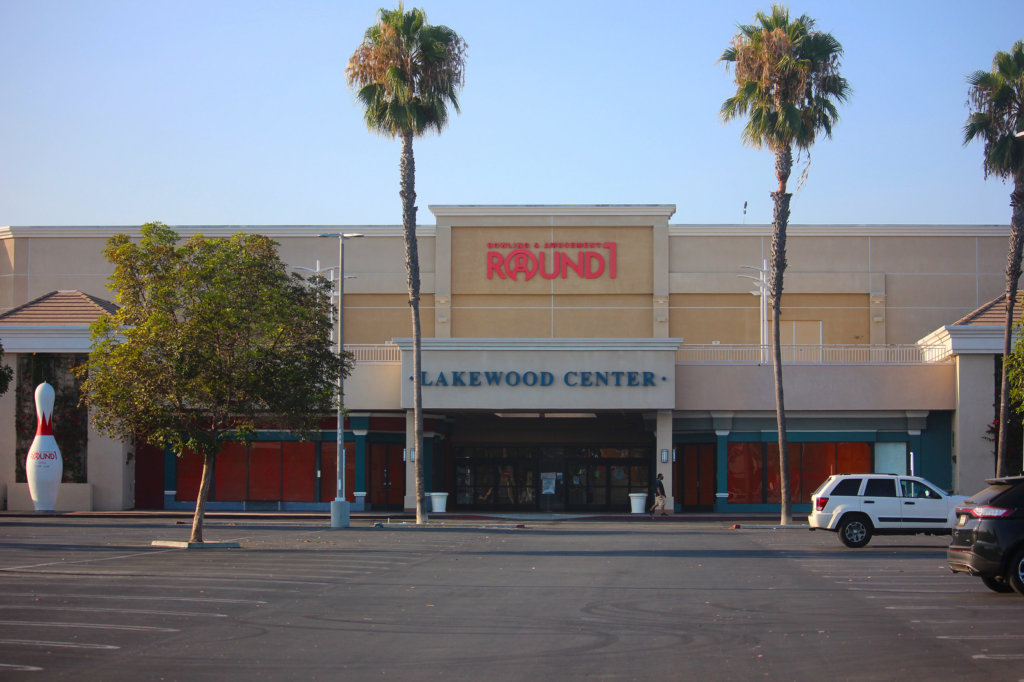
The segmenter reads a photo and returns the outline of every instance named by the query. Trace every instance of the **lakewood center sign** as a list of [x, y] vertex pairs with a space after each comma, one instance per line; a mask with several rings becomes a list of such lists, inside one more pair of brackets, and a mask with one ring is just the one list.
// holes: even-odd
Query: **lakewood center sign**
[[[675, 402], [675, 353], [682, 339], [643, 338], [629, 339], [574, 339], [424, 338], [422, 342], [422, 361], [420, 373], [424, 407], [429, 409], [514, 410], [671, 410]], [[412, 344], [410, 339], [393, 339], [402, 351], [402, 407], [411, 409], [413, 398]]]

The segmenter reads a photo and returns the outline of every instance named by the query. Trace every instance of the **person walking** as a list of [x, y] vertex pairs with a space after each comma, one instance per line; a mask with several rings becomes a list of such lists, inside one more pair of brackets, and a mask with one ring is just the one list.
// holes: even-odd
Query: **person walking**
[[654, 501], [649, 511], [650, 516], [653, 517], [656, 509], [660, 509], [662, 517], [668, 515], [665, 509], [666, 499], [666, 494], [663, 482], [663, 474], [659, 473], [656, 478], [654, 492]]

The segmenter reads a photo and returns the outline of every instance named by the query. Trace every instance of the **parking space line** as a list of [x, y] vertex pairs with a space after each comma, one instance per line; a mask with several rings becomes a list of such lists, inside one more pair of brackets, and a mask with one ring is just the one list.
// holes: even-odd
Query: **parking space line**
[[23, 621], [11, 620], [0, 620], [0, 625], [11, 625], [25, 627], [31, 626], [61, 628], [105, 629], [109, 630], [128, 631], [173, 632], [180, 632], [180, 629], [163, 627], [147, 626], [110, 625], [91, 623], [53, 622]]
[[104, 557], [85, 559], [74, 561], [60, 561], [21, 566], [4, 567], [0, 568], [0, 571], [7, 572], [12, 572], [57, 565], [64, 566], [107, 561], [159, 554], [172, 551], [179, 551], [175, 549], [153, 549], [130, 554], [121, 555], [109, 557]]
[[0, 663], [0, 669], [2, 669], [20, 672], [37, 672], [45, 670], [40, 667], [34, 666], [15, 664]]
[[1011, 640], [1024, 639], [1024, 634], [999, 634], [997, 635], [943, 635], [937, 636], [938, 639], [959, 640], [981, 640], [985, 641], [996, 640]]
[[54, 641], [34, 640], [16, 639], [0, 639], [0, 644], [14, 644], [28, 646], [37, 646], [84, 649], [103, 650], [116, 650], [121, 648], [115, 645]]
[[189, 602], [241, 604], [266, 604], [269, 602], [258, 600], [194, 597], [172, 597], [156, 595], [151, 596], [141, 595], [106, 595], [71, 593], [56, 593], [30, 592], [28, 593], [2, 593], [0, 597], [36, 597], [78, 598], [93, 599], [124, 600], [172, 601]]
[[972, 658], [977, 659], [1000, 660], [1024, 660], [1024, 653], [1017, 653], [1013, 654], [978, 654], [972, 655]]
[[81, 607], [70, 607], [63, 605], [55, 605], [34, 604], [30, 605], [4, 605], [3, 610], [54, 610], [97, 613], [97, 612], [148, 615], [158, 615], [192, 617], [211, 617], [220, 618], [227, 617], [228, 614], [200, 612], [190, 612], [145, 610]]

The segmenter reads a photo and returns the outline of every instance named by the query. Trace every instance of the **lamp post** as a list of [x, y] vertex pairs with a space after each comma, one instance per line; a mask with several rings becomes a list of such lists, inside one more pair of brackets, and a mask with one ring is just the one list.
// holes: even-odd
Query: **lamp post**
[[766, 318], [767, 318], [767, 298], [768, 284], [767, 280], [768, 266], [767, 260], [763, 260], [761, 267], [745, 265], [739, 267], [752, 270], [758, 273], [756, 277], [752, 275], [742, 274], [738, 276], [753, 280], [758, 290], [750, 293], [759, 297], [759, 309], [760, 319], [759, 324], [760, 348], [760, 358], [761, 364], [767, 364], [767, 346], [768, 344]]
[[[331, 528], [347, 528], [350, 524], [350, 506], [345, 496], [345, 468], [346, 460], [344, 442], [344, 368], [339, 371], [337, 380], [338, 396], [336, 419], [337, 441], [337, 486], [336, 497], [331, 503]], [[321, 237], [337, 237], [339, 246], [338, 285], [338, 320], [337, 353], [340, 360], [344, 354], [344, 244], [346, 239], [364, 237], [359, 233], [330, 233], [317, 235]]]

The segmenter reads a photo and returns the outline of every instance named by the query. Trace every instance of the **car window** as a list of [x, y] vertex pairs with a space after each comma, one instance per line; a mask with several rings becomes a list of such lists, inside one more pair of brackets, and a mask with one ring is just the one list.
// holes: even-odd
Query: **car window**
[[865, 489], [864, 495], [876, 497], [896, 497], [896, 479], [880, 479], [868, 479]]
[[995, 503], [995, 499], [1012, 490], [1013, 486], [1005, 484], [993, 484], [978, 492], [971, 496], [967, 503], [978, 505], [982, 505], [986, 504]]
[[834, 496], [857, 496], [861, 483], [863, 479], [859, 478], [847, 478], [839, 481], [830, 494]]
[[900, 483], [903, 497], [921, 499], [941, 499], [942, 495], [930, 487], [919, 481], [908, 479], [900, 479]]
[[991, 498], [991, 503], [995, 505], [1008, 508], [1024, 506], [1024, 482], [1004, 486], [992, 486], [992, 488], [1002, 487], [1004, 488]]

